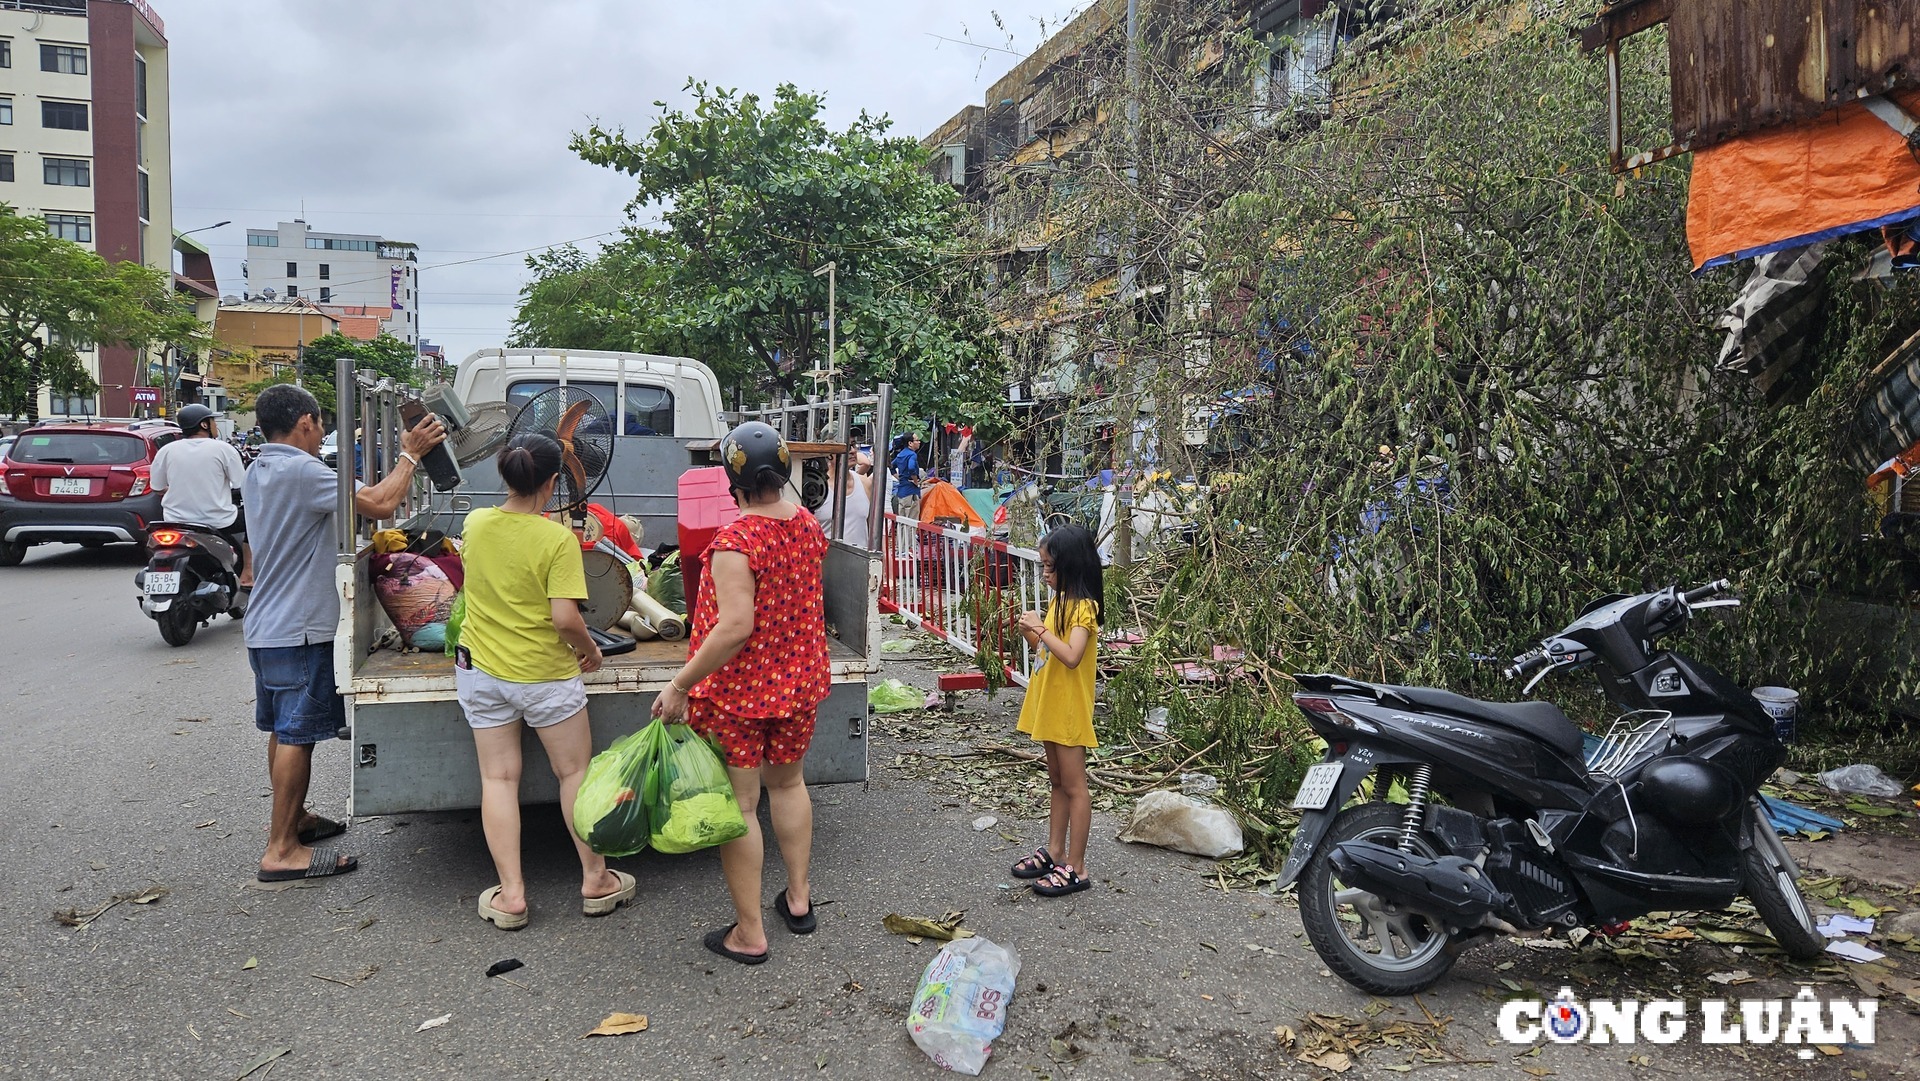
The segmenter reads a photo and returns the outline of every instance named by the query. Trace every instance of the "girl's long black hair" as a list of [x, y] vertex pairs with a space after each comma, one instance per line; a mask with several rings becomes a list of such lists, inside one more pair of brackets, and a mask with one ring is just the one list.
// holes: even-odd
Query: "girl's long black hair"
[[[1053, 529], [1040, 541], [1039, 550], [1051, 560], [1057, 585], [1057, 596], [1066, 601], [1091, 600], [1094, 604], [1097, 624], [1105, 624], [1103, 615], [1104, 587], [1103, 570], [1095, 538], [1091, 531], [1077, 524], [1066, 524]], [[1058, 618], [1063, 621], [1066, 613], [1062, 605], [1058, 611]], [[1056, 633], [1064, 635], [1066, 627], [1054, 627]]]
[[564, 464], [562, 448], [556, 440], [542, 432], [528, 432], [515, 437], [498, 455], [497, 464], [501, 477], [515, 494], [524, 497], [536, 494], [543, 485], [560, 471]]

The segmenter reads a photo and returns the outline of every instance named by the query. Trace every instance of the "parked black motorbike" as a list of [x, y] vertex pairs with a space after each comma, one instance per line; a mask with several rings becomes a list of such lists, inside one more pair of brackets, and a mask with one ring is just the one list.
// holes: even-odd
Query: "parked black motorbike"
[[[1436, 689], [1370, 684], [1331, 675], [1297, 675], [1296, 703], [1328, 747], [1324, 761], [1310, 768], [1293, 803], [1303, 817], [1279, 884], [1295, 884], [1306, 933], [1324, 963], [1348, 982], [1375, 995], [1408, 995], [1435, 984], [1469, 943], [1492, 934], [1586, 927], [1617, 935], [1631, 918], [1655, 911], [1723, 909], [1744, 893], [1779, 943], [1795, 959], [1816, 957], [1826, 946], [1795, 883], [1799, 873], [1757, 799], [1760, 785], [1786, 758], [1770, 717], [1752, 695], [1705, 664], [1656, 646], [1702, 608], [1737, 604], [1723, 579], [1701, 588], [1605, 597], [1505, 670], [1509, 679], [1535, 672], [1527, 691], [1551, 672], [1591, 662], [1609, 699], [1626, 712], [1596, 746], [1550, 702], [1492, 703]], [[1384, 800], [1391, 777], [1404, 778], [1408, 803], [1348, 802], [1372, 774], [1375, 800]]]
[[199, 626], [224, 613], [238, 619], [244, 614], [244, 599], [238, 585], [239, 553], [225, 535], [207, 526], [177, 523], [157, 523], [149, 530], [147, 543], [151, 553], [147, 567], [135, 574], [135, 585], [141, 590], [140, 605], [143, 611], [157, 622], [164, 641], [176, 647], [190, 643]]

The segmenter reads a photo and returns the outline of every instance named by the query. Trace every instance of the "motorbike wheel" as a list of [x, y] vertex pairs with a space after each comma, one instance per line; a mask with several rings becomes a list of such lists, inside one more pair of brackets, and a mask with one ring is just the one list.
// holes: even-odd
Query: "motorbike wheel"
[[[1769, 845], [1763, 842], [1750, 847], [1743, 858], [1744, 892], [1753, 903], [1772, 936], [1791, 958], [1806, 961], [1821, 956], [1825, 951], [1828, 941], [1818, 929], [1794, 878], [1791, 868], [1778, 863]], [[1762, 817], [1756, 828], [1773, 829]]]
[[178, 647], [186, 645], [193, 639], [199, 625], [197, 616], [183, 598], [177, 600], [166, 610], [158, 614], [157, 619], [162, 639], [171, 646]]
[[[1297, 893], [1303, 924], [1313, 948], [1330, 970], [1352, 985], [1375, 995], [1401, 996], [1417, 993], [1436, 983], [1451, 967], [1455, 958], [1448, 948], [1452, 934], [1446, 926], [1417, 913], [1393, 910], [1377, 895], [1338, 883], [1329, 858], [1334, 844], [1360, 839], [1392, 847], [1398, 846], [1405, 807], [1377, 802], [1347, 808], [1335, 818], [1319, 850], [1302, 872]], [[1413, 848], [1421, 855], [1431, 858], [1444, 854], [1426, 837], [1417, 835]]]

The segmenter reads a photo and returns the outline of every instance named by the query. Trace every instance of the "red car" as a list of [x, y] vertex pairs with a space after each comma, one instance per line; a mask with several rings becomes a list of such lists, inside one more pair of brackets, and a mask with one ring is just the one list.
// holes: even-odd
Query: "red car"
[[0, 566], [19, 565], [30, 545], [62, 541], [94, 547], [113, 542], [144, 543], [150, 524], [161, 519], [161, 499], [150, 487], [150, 466], [158, 449], [181, 435], [179, 428], [162, 420], [127, 423], [60, 423], [39, 425], [20, 433], [0, 467], [4, 472], [4, 488], [0, 490]]

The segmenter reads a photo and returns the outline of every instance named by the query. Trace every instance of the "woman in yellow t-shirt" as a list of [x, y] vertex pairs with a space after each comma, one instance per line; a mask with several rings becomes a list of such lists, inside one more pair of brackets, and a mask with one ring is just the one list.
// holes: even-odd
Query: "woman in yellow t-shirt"
[[1095, 663], [1104, 589], [1102, 568], [1094, 536], [1086, 528], [1068, 524], [1049, 533], [1039, 545], [1045, 582], [1055, 593], [1045, 616], [1031, 610], [1020, 617], [1020, 628], [1030, 644], [1046, 648], [1047, 656], [1029, 682], [1017, 728], [1043, 744], [1050, 786], [1049, 844], [1014, 864], [1010, 873], [1021, 879], [1036, 879], [1034, 893], [1050, 897], [1071, 894], [1091, 887], [1085, 860], [1091, 810], [1086, 773], [1086, 750], [1098, 746], [1092, 719], [1095, 694]]
[[[520, 798], [522, 724], [537, 731], [559, 783], [562, 809], [571, 809], [593, 751], [582, 674], [598, 671], [603, 657], [588, 632], [576, 601], [587, 597], [580, 545], [570, 528], [544, 518], [562, 462], [561, 446], [549, 436], [536, 433], [516, 437], [498, 456], [498, 469], [511, 494], [500, 507], [475, 510], [464, 520], [461, 556], [465, 573], [465, 610], [455, 662], [458, 698], [474, 735], [482, 780], [482, 823], [500, 881], [479, 895], [478, 914], [504, 931], [525, 927], [529, 918], [520, 854]], [[635, 897], [635, 878], [612, 868], [570, 830], [582, 865], [583, 913], [604, 916]]]

